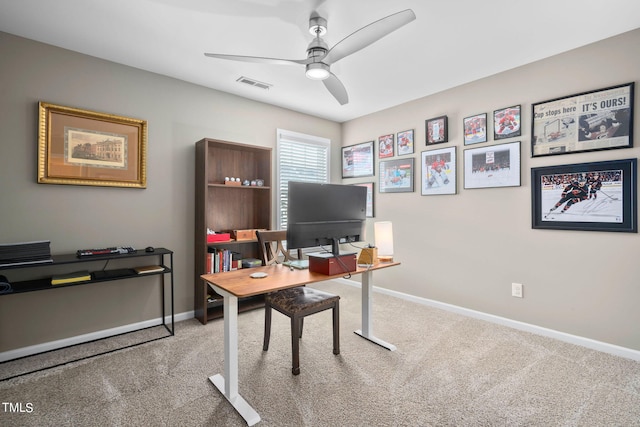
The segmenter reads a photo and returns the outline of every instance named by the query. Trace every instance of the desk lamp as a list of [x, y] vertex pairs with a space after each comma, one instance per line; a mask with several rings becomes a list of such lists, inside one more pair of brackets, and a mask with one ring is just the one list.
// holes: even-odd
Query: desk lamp
[[381, 262], [393, 262], [393, 239], [392, 222], [387, 221], [374, 222], [374, 231], [375, 245], [378, 250], [378, 260]]

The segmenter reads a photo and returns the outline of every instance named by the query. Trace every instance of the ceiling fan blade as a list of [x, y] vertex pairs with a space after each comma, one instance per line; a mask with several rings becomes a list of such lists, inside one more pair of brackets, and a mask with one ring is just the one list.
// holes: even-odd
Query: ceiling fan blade
[[332, 64], [343, 58], [360, 50], [416, 19], [415, 13], [410, 9], [408, 9], [388, 16], [365, 26], [351, 34], [343, 39], [330, 49], [321, 61], [327, 64]]
[[347, 104], [349, 100], [347, 92], [344, 86], [338, 78], [331, 72], [329, 77], [323, 80], [325, 86], [338, 102], [342, 105]]
[[249, 56], [235, 55], [226, 54], [204, 53], [205, 56], [214, 58], [238, 61], [244, 62], [261, 63], [271, 64], [286, 65], [298, 64], [305, 65], [309, 63], [314, 62], [310, 59], [294, 60], [274, 58]]

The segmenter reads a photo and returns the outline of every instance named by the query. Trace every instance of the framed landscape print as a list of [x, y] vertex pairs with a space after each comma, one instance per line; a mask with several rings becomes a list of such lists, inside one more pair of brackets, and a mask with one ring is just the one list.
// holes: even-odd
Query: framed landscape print
[[140, 188], [146, 188], [147, 121], [138, 119], [41, 102], [39, 106], [38, 146], [38, 183], [47, 184], [62, 184]]
[[464, 150], [464, 189], [521, 186], [520, 145], [520, 141], [516, 142], [501, 144], [478, 148], [468, 149]]
[[378, 139], [379, 151], [378, 149], [379, 158], [386, 158], [394, 156], [394, 134], [387, 134], [389, 135], [380, 136]]
[[456, 176], [456, 147], [444, 148], [444, 149], [424, 151], [421, 154], [421, 195], [427, 195], [456, 194], [457, 187]]
[[532, 228], [574, 230], [600, 231], [637, 232], [637, 158], [630, 159], [541, 167], [531, 169], [532, 195]]
[[448, 142], [448, 120], [446, 115], [438, 117], [432, 119], [426, 120], [425, 124], [426, 130], [426, 145], [442, 143]]
[[520, 105], [514, 106], [494, 111], [493, 119], [494, 131], [494, 140], [498, 140], [521, 136], [521, 109]]
[[482, 113], [472, 116], [463, 119], [464, 141], [464, 145], [470, 145], [487, 141], [487, 113]]
[[374, 175], [374, 141], [370, 141], [368, 142], [362, 143], [350, 146], [342, 147], [342, 178], [348, 178], [372, 176]]
[[406, 155], [414, 153], [414, 130], [413, 129], [404, 131], [397, 133], [396, 139], [397, 151], [396, 149], [398, 155]]
[[380, 161], [379, 170], [379, 193], [405, 192], [414, 192], [414, 158], [403, 158], [391, 160]]
[[621, 148], [629, 148], [633, 146], [634, 82], [622, 85], [532, 104], [532, 118], [531, 143], [532, 157]]

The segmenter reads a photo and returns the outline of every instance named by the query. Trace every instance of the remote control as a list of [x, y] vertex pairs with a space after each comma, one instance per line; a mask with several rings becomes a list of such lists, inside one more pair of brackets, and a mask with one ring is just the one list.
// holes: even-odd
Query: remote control
[[113, 247], [97, 249], [82, 249], [77, 251], [77, 256], [82, 257], [100, 255], [127, 254], [137, 251], [134, 248], [129, 246], [125, 247], [120, 246], [118, 247]]

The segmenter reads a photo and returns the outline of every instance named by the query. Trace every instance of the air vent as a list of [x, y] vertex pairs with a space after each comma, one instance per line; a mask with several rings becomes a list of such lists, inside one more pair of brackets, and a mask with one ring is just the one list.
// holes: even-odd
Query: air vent
[[269, 90], [269, 88], [273, 85], [266, 83], [260, 82], [250, 78], [242, 76], [236, 80], [237, 82], [245, 84], [259, 88], [265, 90]]

